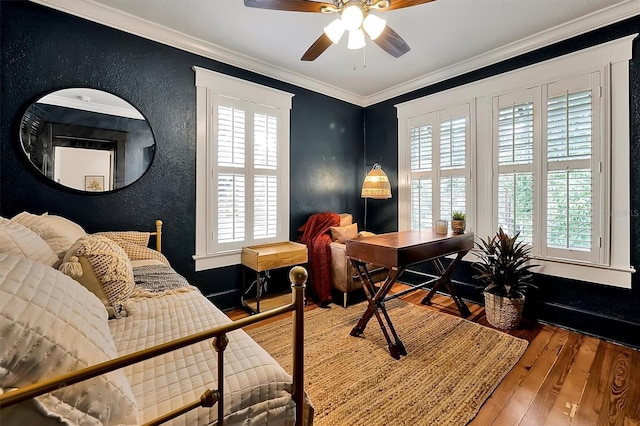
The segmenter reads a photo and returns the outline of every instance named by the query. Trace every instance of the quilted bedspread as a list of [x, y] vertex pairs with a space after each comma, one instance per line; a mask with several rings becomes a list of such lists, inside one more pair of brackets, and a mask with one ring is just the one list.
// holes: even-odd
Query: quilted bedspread
[[[228, 334], [229, 344], [225, 352], [225, 392], [224, 399], [225, 425], [243, 424], [278, 425], [294, 424], [295, 404], [292, 398], [292, 379], [267, 352], [258, 345], [241, 329]], [[217, 354], [209, 340], [127, 367], [124, 371], [138, 404], [140, 422], [145, 422], [200, 398], [205, 389], [217, 389]], [[197, 290], [158, 297], [136, 299], [128, 302], [126, 308], [129, 316], [108, 321], [120, 356], [230, 322], [229, 318], [212, 304]], [[170, 424], [205, 425], [215, 423], [217, 419], [217, 405], [211, 408], [198, 408], [173, 420]]]

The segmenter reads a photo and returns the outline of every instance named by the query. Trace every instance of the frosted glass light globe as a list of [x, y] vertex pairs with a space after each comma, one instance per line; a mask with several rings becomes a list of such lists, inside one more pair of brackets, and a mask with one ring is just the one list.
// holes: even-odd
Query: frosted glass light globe
[[364, 16], [361, 7], [353, 4], [346, 7], [343, 11], [341, 17], [343, 23], [346, 30], [350, 31], [357, 30], [362, 24]]

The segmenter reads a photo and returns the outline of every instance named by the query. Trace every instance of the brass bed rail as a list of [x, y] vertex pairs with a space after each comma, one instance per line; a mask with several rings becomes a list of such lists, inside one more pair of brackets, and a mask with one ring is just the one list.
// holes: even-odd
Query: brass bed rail
[[304, 291], [308, 272], [302, 267], [296, 265], [289, 273], [293, 298], [290, 304], [237, 320], [205, 331], [148, 348], [88, 367], [13, 390], [0, 395], [0, 409], [67, 386], [146, 360], [201, 341], [214, 338], [213, 346], [218, 355], [218, 389], [214, 390], [206, 389], [200, 399], [157, 418], [145, 424], [150, 425], [160, 424], [198, 407], [211, 407], [218, 402], [218, 425], [223, 425], [224, 371], [223, 365], [224, 351], [228, 342], [227, 333], [289, 312], [293, 312], [293, 398], [296, 404], [296, 426], [302, 425], [305, 401], [303, 372], [304, 306]]

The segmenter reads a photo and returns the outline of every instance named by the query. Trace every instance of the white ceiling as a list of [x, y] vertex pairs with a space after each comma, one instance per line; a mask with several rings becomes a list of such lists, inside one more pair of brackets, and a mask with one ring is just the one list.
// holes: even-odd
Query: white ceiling
[[245, 7], [242, 0], [31, 0], [98, 22], [320, 92], [357, 104], [365, 106], [519, 54], [638, 14], [640, 10], [640, 0], [438, 0], [418, 6], [378, 13], [411, 46], [411, 51], [400, 58], [393, 58], [368, 39], [366, 49], [353, 51], [346, 48], [346, 37], [337, 45], [332, 46], [313, 62], [301, 62], [300, 57], [321, 34], [323, 29], [336, 15], [268, 10]]

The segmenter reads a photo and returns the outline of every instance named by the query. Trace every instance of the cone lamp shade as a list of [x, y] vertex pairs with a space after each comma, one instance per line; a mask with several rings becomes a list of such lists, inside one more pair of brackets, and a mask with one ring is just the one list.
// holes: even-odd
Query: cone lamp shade
[[361, 197], [363, 198], [384, 199], [388, 199], [392, 197], [389, 179], [378, 163], [376, 162], [365, 178], [362, 186]]

